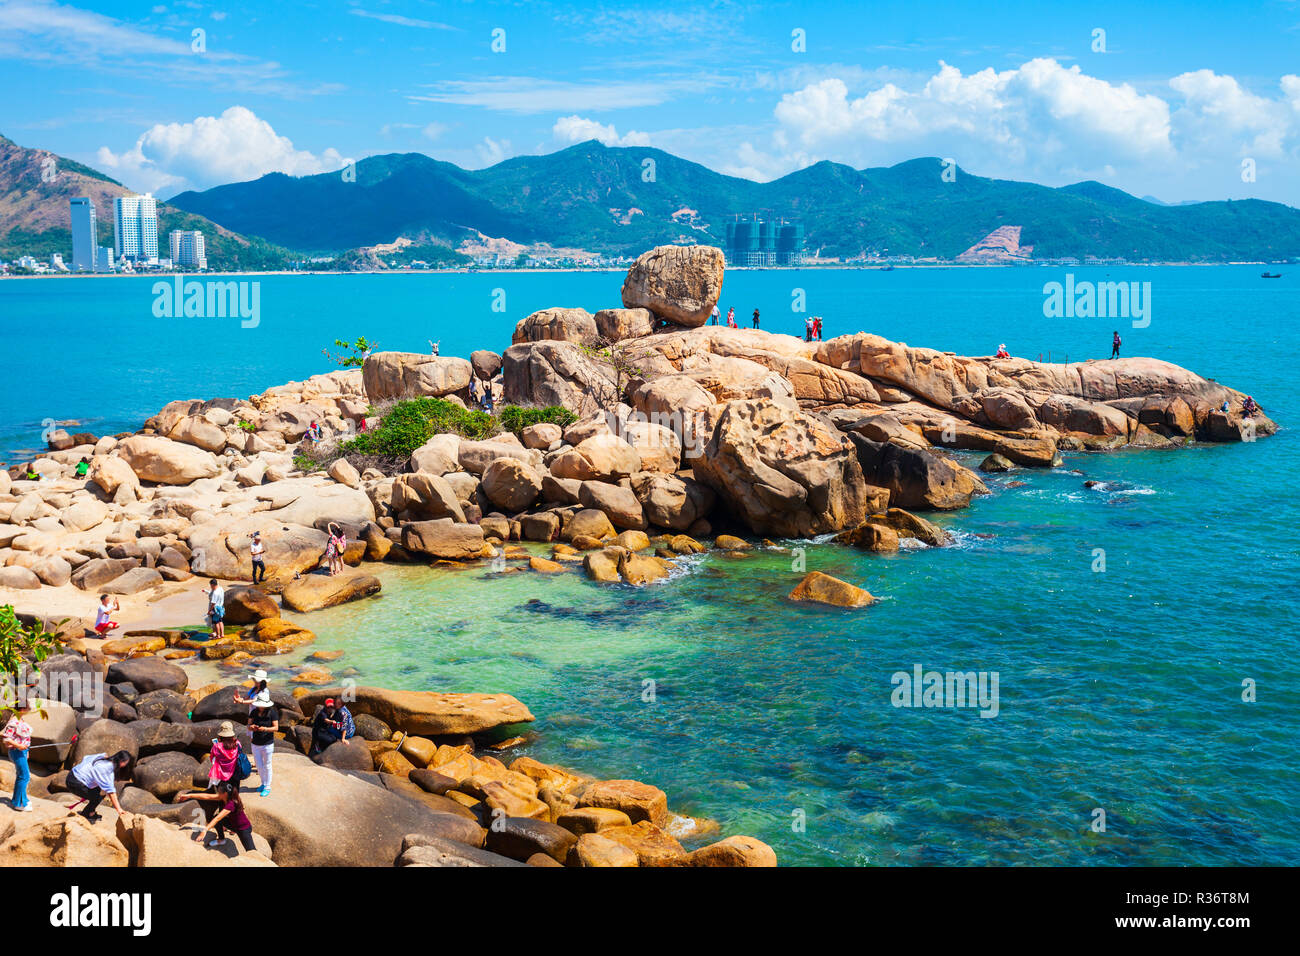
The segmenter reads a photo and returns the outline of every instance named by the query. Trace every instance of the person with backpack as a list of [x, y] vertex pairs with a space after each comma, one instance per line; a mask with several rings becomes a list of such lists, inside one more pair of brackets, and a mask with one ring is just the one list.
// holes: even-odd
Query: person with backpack
[[209, 602], [207, 615], [212, 631], [213, 638], [217, 640], [224, 638], [224, 590], [219, 584], [217, 578], [211, 578], [209, 582], [209, 589], [203, 589], [203, 593], [209, 594]]
[[1112, 350], [1111, 359], [1115, 359], [1119, 358], [1122, 341], [1117, 329], [1113, 334]]
[[760, 328], [760, 314], [759, 310], [756, 306], [752, 315], [752, 327], [756, 330]]
[[128, 751], [120, 750], [110, 757], [105, 753], [90, 754], [72, 768], [65, 781], [68, 791], [86, 801], [86, 805], [79, 813], [92, 823], [101, 819], [96, 810], [106, 795], [119, 815], [124, 813], [116, 792], [116, 781], [130, 779], [132, 758]]
[[347, 546], [346, 536], [333, 521], [327, 525], [328, 533], [326, 556], [329, 568], [328, 572], [329, 576], [335, 576], [343, 571], [344, 565], [343, 557]]
[[231, 721], [223, 721], [219, 728], [217, 737], [213, 739], [210, 751], [211, 763], [209, 774], [209, 787], [213, 788], [223, 782], [232, 781], [237, 785], [251, 770], [248, 759], [244, 754]]

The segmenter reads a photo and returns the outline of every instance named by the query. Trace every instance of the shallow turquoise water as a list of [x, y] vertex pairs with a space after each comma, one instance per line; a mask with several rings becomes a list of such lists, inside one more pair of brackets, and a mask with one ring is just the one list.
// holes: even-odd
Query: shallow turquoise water
[[[320, 648], [341, 648], [366, 684], [514, 693], [538, 715], [531, 754], [598, 775], [639, 777], [665, 788], [673, 808], [771, 842], [784, 863], [891, 864], [1295, 864], [1300, 861], [1300, 665], [1295, 661], [1299, 447], [1292, 429], [1254, 444], [1072, 456], [1056, 472], [1018, 471], [991, 479], [995, 494], [938, 521], [958, 534], [958, 546], [875, 557], [824, 544], [808, 547], [806, 565], [863, 585], [883, 600], [857, 612], [797, 608], [784, 599], [799, 577], [786, 554], [699, 558], [675, 580], [642, 590], [598, 587], [576, 576], [395, 570], [380, 598], [311, 615]], [[94, 389], [72, 376], [45, 396], [131, 424], [177, 395], [242, 394], [320, 369], [301, 342], [364, 331], [393, 347], [419, 347], [428, 323], [468, 322], [478, 290], [518, 281], [510, 316], [442, 333], [445, 354], [506, 339], [508, 325], [530, 308], [550, 304], [609, 305], [617, 296], [618, 276], [569, 276], [266, 278], [295, 309], [292, 332], [277, 332], [263, 290], [263, 340], [216, 337], [210, 350], [191, 355], [194, 329], [147, 337], [122, 301], [134, 280], [0, 282], [0, 309], [21, 312], [18, 356], [68, 354], [68, 336], [103, 328], [112, 387]], [[1042, 319], [1040, 285], [1064, 269], [729, 274], [724, 301], [787, 302], [794, 281], [807, 284], [813, 311], [917, 344], [985, 353], [1004, 340], [1015, 353], [1108, 351], [1111, 322]], [[1252, 393], [1284, 426], [1296, 423], [1300, 404], [1290, 391], [1300, 355], [1299, 310], [1291, 277], [1263, 284], [1244, 268], [1124, 270], [1114, 277], [1153, 280], [1154, 314], [1150, 329], [1122, 329], [1128, 351], [1165, 357]], [[1000, 714], [984, 720], [973, 710], [892, 707], [890, 674], [919, 664], [928, 669], [999, 672]], [[46, 412], [10, 380], [1, 417], [17, 440]], [[1091, 833], [1094, 808], [1106, 810], [1107, 832]], [[1245, 679], [1257, 682], [1258, 702], [1240, 700]], [[1096, 548], [1106, 551], [1106, 572], [1092, 571]], [[656, 681], [655, 702], [642, 701], [644, 680]], [[143, 370], [164, 358], [173, 363], [153, 376]], [[1088, 477], [1106, 481], [1106, 491], [1083, 488]]]

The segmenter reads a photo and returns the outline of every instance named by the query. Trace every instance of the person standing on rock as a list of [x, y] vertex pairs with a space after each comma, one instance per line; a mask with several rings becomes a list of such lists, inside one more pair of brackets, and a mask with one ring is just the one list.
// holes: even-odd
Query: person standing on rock
[[728, 311], [726, 323], [728, 328], [736, 328], [737, 326], [735, 320], [735, 307], [730, 307]]
[[97, 635], [104, 636], [111, 630], [116, 629], [119, 625], [111, 620], [111, 614], [121, 609], [116, 599], [107, 594], [101, 594], [99, 604], [97, 608], [94, 629]]
[[713, 326], [717, 326], [720, 318], [720, 311], [716, 303], [715, 303], [711, 310], [709, 324]]
[[219, 728], [217, 737], [213, 739], [210, 751], [211, 765], [209, 773], [209, 787], [214, 790], [219, 783], [233, 780], [236, 775], [242, 749], [231, 721], [223, 721]]
[[752, 319], [752, 327], [756, 330], [760, 328], [760, 313], [758, 308], [756, 307], [753, 312]]
[[219, 640], [224, 638], [224, 590], [215, 578], [209, 580], [210, 589], [204, 589], [203, 593], [209, 595], [209, 602], [207, 614], [212, 630], [213, 638]]
[[805, 320], [805, 342], [811, 342], [814, 334], [814, 318], [810, 316]]
[[814, 316], [814, 341], [822, 341], [822, 318], [819, 316]]
[[27, 788], [30, 777], [28, 755], [31, 745], [32, 728], [22, 717], [22, 712], [16, 709], [0, 736], [7, 748], [8, 755], [15, 767], [15, 779], [13, 793], [10, 801], [12, 809], [18, 812], [29, 812], [33, 810], [27, 795]]
[[260, 538], [260, 532], [254, 531], [252, 535], [250, 546], [250, 553], [252, 565], [252, 583], [255, 585], [266, 578], [266, 569], [264, 559], [265, 547]]
[[333, 577], [342, 572], [344, 564], [343, 558], [347, 545], [346, 535], [341, 531], [335, 523], [331, 522], [327, 525], [329, 538], [327, 542], [326, 557], [329, 569], [328, 574]]
[[274, 749], [275, 734], [278, 729], [278, 710], [274, 705], [269, 691], [263, 680], [261, 689], [256, 692], [251, 699], [252, 710], [249, 717], [248, 724], [252, 739], [252, 751], [261, 786], [258, 794], [265, 797], [271, 794], [272, 773], [272, 757]]
[[1116, 359], [1120, 357], [1120, 350], [1122, 342], [1121, 338], [1117, 330], [1112, 333], [1113, 335], [1112, 350], [1111, 359]]
[[106, 795], [119, 815], [124, 813], [116, 793], [116, 781], [129, 779], [132, 759], [130, 753], [122, 749], [110, 757], [105, 753], [90, 754], [70, 770], [66, 779], [67, 790], [87, 802], [80, 814], [92, 823], [101, 818], [95, 811]]

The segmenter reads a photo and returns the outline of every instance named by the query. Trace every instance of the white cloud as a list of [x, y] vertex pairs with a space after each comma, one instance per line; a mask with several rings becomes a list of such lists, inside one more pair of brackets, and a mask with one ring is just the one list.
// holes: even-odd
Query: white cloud
[[648, 133], [631, 131], [620, 138], [613, 124], [606, 125], [577, 115], [571, 115], [557, 119], [552, 129], [552, 136], [557, 142], [567, 145], [596, 140], [607, 146], [650, 146], [650, 137]]
[[364, 18], [372, 19], [396, 25], [424, 29], [455, 30], [455, 27], [443, 23], [407, 17], [399, 15], [377, 13], [355, 8], [347, 12], [353, 15]]
[[217, 117], [199, 117], [188, 123], [157, 124], [145, 132], [130, 150], [117, 154], [102, 146], [95, 158], [99, 166], [135, 188], [178, 191], [188, 188], [202, 189], [217, 185], [255, 179], [269, 172], [281, 172], [291, 175], [308, 175], [341, 168], [346, 162], [333, 147], [318, 155], [295, 148], [289, 138], [276, 134], [271, 125], [243, 106], [233, 106]]
[[526, 77], [496, 76], [480, 80], [448, 81], [427, 86], [432, 92], [410, 95], [411, 101], [482, 107], [499, 111], [525, 114], [569, 110], [596, 111], [659, 105], [682, 93], [699, 93], [701, 81], [686, 79], [671, 80], [651, 79], [640, 81], [583, 84]]

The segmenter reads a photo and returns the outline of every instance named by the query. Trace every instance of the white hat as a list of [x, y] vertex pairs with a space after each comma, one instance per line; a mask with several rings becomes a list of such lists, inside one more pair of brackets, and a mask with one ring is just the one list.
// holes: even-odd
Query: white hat
[[252, 699], [252, 706], [261, 708], [270, 707], [273, 703], [269, 690], [263, 690], [256, 694]]
[[267, 672], [263, 669], [258, 669], [252, 674], [252, 679], [257, 682], [265, 681], [269, 678]]

